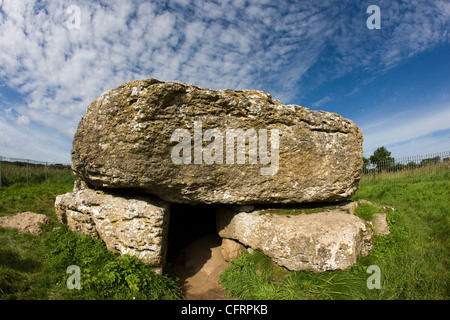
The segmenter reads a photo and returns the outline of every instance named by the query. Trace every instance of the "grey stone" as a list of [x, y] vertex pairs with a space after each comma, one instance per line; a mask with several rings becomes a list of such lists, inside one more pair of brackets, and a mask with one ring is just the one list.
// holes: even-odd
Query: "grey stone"
[[260, 250], [271, 258], [274, 262], [291, 270], [311, 270], [317, 272], [323, 272], [329, 270], [344, 269], [351, 266], [356, 262], [358, 257], [367, 255], [373, 247], [373, 236], [371, 228], [366, 221], [341, 210], [292, 215], [276, 214], [277, 209], [272, 209], [269, 214], [264, 211], [243, 212], [223, 211], [217, 213], [217, 227], [220, 237], [235, 239], [241, 243], [256, 250]]
[[226, 261], [230, 261], [240, 257], [241, 255], [247, 251], [245, 247], [245, 246], [234, 240], [230, 239], [223, 238], [222, 241], [221, 247], [221, 251], [222, 255], [225, 260]]
[[[107, 188], [139, 188], [168, 202], [189, 203], [255, 204], [262, 203], [294, 203], [339, 201], [350, 198], [358, 188], [363, 166], [362, 134], [353, 122], [333, 113], [312, 110], [296, 105], [285, 105], [264, 92], [251, 90], [212, 90], [186, 84], [149, 79], [126, 83], [103, 94], [90, 104], [75, 133], [72, 150], [72, 167], [75, 174], [82, 180], [93, 186]], [[245, 139], [246, 133], [251, 141], [240, 145], [235, 140]]]
[[374, 232], [377, 235], [386, 235], [390, 234], [389, 225], [388, 227], [387, 219], [387, 215], [383, 213], [379, 213], [377, 214], [373, 214], [371, 222], [373, 226]]
[[132, 196], [119, 195], [104, 191], [81, 188], [78, 182], [74, 192], [57, 196], [55, 203], [56, 213], [59, 221], [74, 231], [82, 234], [86, 234], [94, 238], [101, 238], [105, 243], [107, 247], [111, 251], [136, 257], [153, 268], [157, 273], [161, 273], [164, 265], [167, 246], [167, 237], [170, 208], [168, 204], [148, 196]]

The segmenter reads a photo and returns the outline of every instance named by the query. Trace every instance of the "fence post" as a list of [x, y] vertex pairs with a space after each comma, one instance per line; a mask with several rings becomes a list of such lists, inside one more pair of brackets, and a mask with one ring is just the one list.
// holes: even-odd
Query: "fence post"
[[2, 156], [0, 156], [0, 187], [2, 187]]
[[29, 180], [29, 160], [27, 160], [26, 173], [26, 182], [28, 186]]

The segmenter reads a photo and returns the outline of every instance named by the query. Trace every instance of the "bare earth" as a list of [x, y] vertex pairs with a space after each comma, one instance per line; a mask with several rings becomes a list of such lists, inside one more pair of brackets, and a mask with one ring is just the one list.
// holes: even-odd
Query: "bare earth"
[[42, 224], [48, 224], [50, 220], [47, 216], [43, 214], [39, 214], [31, 212], [24, 212], [22, 213], [18, 213], [14, 215], [10, 216], [6, 216], [0, 217], [0, 226], [6, 228], [14, 228], [18, 229], [18, 232], [21, 233], [27, 232], [39, 236], [42, 231]]
[[216, 234], [211, 234], [201, 238], [187, 246], [183, 251], [173, 267], [174, 274], [179, 277], [184, 291], [186, 300], [222, 300], [227, 298], [219, 281], [219, 276], [229, 265], [222, 256], [221, 251], [221, 238]]

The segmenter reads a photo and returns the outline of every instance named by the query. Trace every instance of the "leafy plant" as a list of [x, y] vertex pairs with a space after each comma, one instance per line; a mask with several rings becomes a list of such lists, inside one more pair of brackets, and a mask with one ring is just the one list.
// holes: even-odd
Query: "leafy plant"
[[120, 258], [108, 250], [101, 240], [94, 240], [84, 235], [74, 234], [64, 227], [50, 233], [44, 241], [47, 248], [47, 258], [56, 274], [60, 274], [59, 285], [64, 287], [67, 276], [64, 272], [69, 265], [77, 265], [81, 271], [81, 292], [74, 291], [66, 293], [73, 297], [100, 299], [177, 299], [181, 298], [181, 291], [175, 280], [165, 275], [161, 276], [155, 274], [153, 270], [134, 257], [126, 255]]

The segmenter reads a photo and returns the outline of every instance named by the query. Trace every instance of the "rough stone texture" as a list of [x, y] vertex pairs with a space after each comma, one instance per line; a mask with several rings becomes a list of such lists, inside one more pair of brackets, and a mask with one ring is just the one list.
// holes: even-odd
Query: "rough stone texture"
[[371, 221], [374, 231], [375, 235], [386, 235], [390, 234], [389, 226], [388, 226], [386, 214], [382, 213], [377, 213], [379, 214], [373, 214], [372, 221]]
[[114, 252], [135, 256], [145, 263], [153, 267], [156, 272], [161, 272], [165, 261], [169, 215], [169, 205], [148, 196], [136, 196], [118, 195], [104, 191], [95, 190], [83, 188], [80, 184], [76, 182], [74, 192], [58, 196], [55, 203], [56, 213], [60, 222], [67, 225], [70, 229], [79, 233], [86, 234], [94, 238], [101, 238], [105, 243], [108, 249]]
[[[112, 188], [140, 188], [168, 202], [245, 204], [266, 203], [289, 203], [339, 201], [350, 197], [357, 190], [363, 167], [362, 133], [353, 122], [336, 114], [312, 110], [294, 105], [284, 105], [265, 92], [248, 90], [211, 90], [185, 84], [148, 79], [126, 83], [103, 94], [89, 105], [86, 113], [80, 122], [73, 141], [72, 156], [72, 168], [77, 176], [94, 186]], [[254, 159], [257, 163], [249, 164], [248, 145], [244, 164], [231, 164], [226, 156], [227, 145], [225, 136], [231, 129], [254, 130], [258, 134], [260, 129], [267, 130], [267, 148], [271, 160], [265, 164], [259, 152]], [[203, 150], [201, 163], [195, 164], [195, 149], [190, 164], [174, 164], [171, 156], [174, 147], [179, 146], [179, 141], [171, 141], [172, 135], [176, 129], [186, 129], [190, 133], [193, 150], [200, 138], [194, 139], [195, 122], [202, 122]], [[205, 164], [206, 147], [212, 148], [212, 139], [220, 147], [215, 150], [223, 152], [222, 163]], [[209, 140], [204, 137], [207, 129], [216, 129], [220, 134]], [[270, 130], [279, 130], [279, 148], [271, 139], [278, 136]], [[265, 144], [259, 133], [258, 148]], [[275, 154], [279, 154], [279, 163], [276, 167]], [[272, 167], [272, 176], [265, 171]], [[210, 151], [209, 156], [217, 154]]]
[[[292, 270], [311, 270], [317, 272], [323, 272], [329, 270], [344, 269], [356, 263], [358, 255], [367, 255], [373, 247], [373, 236], [371, 228], [366, 221], [348, 213], [340, 210], [294, 215], [276, 214], [265, 211], [243, 212], [238, 213], [231, 211], [222, 211], [217, 213], [217, 229], [221, 237], [235, 239], [247, 246], [263, 252], [274, 260], [278, 264]], [[276, 208], [269, 212], [276, 212]]]
[[222, 240], [221, 249], [221, 253], [225, 261], [230, 261], [240, 257], [242, 254], [246, 252], [246, 250], [245, 246], [234, 240], [230, 239], [223, 238]]
[[21, 213], [18, 213], [12, 216], [6, 216], [0, 217], [0, 226], [6, 228], [14, 228], [18, 229], [18, 233], [29, 233], [38, 236], [42, 233], [42, 224], [49, 224], [50, 220], [47, 216], [43, 214], [39, 214], [31, 212], [25, 212]]

